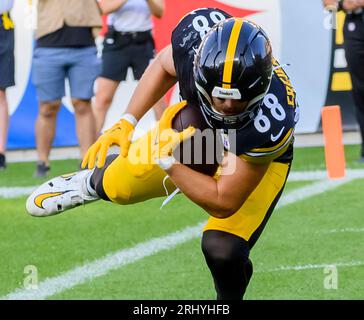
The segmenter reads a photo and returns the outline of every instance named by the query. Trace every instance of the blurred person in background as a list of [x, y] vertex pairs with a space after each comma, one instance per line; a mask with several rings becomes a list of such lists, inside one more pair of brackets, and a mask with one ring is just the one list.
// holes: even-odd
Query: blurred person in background
[[[101, 0], [99, 3], [103, 13], [108, 15], [107, 21], [108, 25], [108, 30], [103, 44], [102, 61], [102, 71], [100, 76], [97, 80], [97, 86], [96, 101], [94, 107], [94, 112], [96, 124], [96, 133], [97, 135], [102, 131], [107, 113], [120, 82], [126, 79], [128, 68], [131, 66], [135, 80], [139, 80], [152, 59], [155, 57], [155, 47], [152, 32], [153, 25], [152, 20], [152, 16], [161, 18], [164, 12], [165, 5], [164, 0]], [[154, 109], [157, 120], [160, 118], [166, 106], [164, 97], [154, 105]]]
[[65, 78], [69, 80], [71, 96], [75, 114], [77, 135], [80, 147], [81, 158], [85, 154], [88, 148], [95, 140], [95, 122], [91, 107], [91, 99], [93, 95], [94, 82], [100, 72], [100, 65], [95, 44], [95, 38], [101, 29], [102, 22], [100, 9], [96, 0], [70, 0], [66, 1], [52, 0], [39, 0], [37, 9], [38, 15], [38, 27], [35, 35], [36, 41], [33, 59], [33, 82], [36, 88], [39, 110], [35, 130], [38, 159], [35, 176], [40, 177], [46, 176], [50, 169], [49, 156], [55, 134], [57, 114], [61, 106], [61, 100], [65, 93]]
[[346, 13], [346, 17], [344, 25], [344, 43], [346, 58], [351, 76], [353, 87], [353, 96], [356, 107], [356, 114], [358, 123], [360, 128], [361, 138], [361, 148], [359, 162], [364, 163], [364, 0], [323, 0], [323, 3], [326, 9], [344, 10]]
[[15, 85], [14, 76], [14, 25], [10, 17], [10, 11], [14, 4], [14, 0], [1, 0], [0, 3], [0, 170], [6, 168], [6, 160], [5, 156], [7, 137], [9, 114], [6, 93], [6, 89]]

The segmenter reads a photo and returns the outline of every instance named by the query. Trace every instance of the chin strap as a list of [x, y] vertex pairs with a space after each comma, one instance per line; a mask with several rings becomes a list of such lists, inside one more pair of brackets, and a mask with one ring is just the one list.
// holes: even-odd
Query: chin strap
[[166, 186], [166, 182], [169, 177], [170, 176], [166, 175], [163, 180], [163, 186], [165, 190], [167, 197], [162, 203], [161, 207], [159, 208], [162, 209], [177, 193], [181, 190], [178, 188], [176, 188], [170, 195]]

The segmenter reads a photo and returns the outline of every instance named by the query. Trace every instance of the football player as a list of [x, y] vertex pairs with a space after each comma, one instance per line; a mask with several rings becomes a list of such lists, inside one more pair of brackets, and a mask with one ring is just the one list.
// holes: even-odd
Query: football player
[[[58, 213], [81, 204], [100, 199], [108, 200], [121, 204], [139, 202], [150, 198], [164, 195], [163, 178], [170, 176], [166, 187], [170, 192], [175, 185], [191, 200], [206, 210], [210, 217], [203, 231], [202, 250], [213, 277], [218, 299], [242, 299], [253, 272], [253, 267], [249, 257], [250, 251], [261, 234], [281, 195], [289, 172], [293, 154], [294, 130], [298, 117], [296, 94], [288, 77], [283, 69], [273, 57], [271, 44], [265, 32], [257, 25], [241, 18], [236, 18], [216, 8], [202, 8], [187, 14], [173, 30], [171, 44], [161, 51], [142, 77], [125, 113], [119, 122], [101, 136], [89, 150], [82, 165], [89, 168], [72, 175], [55, 178], [37, 189], [27, 200], [27, 208], [30, 214], [37, 216], [45, 216]], [[172, 151], [184, 140], [189, 139], [196, 131], [191, 127], [177, 133], [171, 130], [173, 117], [188, 104], [198, 105], [208, 124], [213, 128], [234, 133], [235, 141], [224, 134], [225, 152], [223, 162], [214, 178], [193, 170], [174, 159]], [[138, 121], [178, 80], [182, 102], [167, 108], [155, 129], [131, 144], [131, 135]], [[147, 162], [136, 162], [132, 159], [141, 150], [150, 149]], [[120, 155], [105, 156], [110, 145], [120, 145]], [[168, 139], [161, 138], [161, 132], [168, 132]], [[236, 145], [235, 150], [228, 150], [232, 143]]]

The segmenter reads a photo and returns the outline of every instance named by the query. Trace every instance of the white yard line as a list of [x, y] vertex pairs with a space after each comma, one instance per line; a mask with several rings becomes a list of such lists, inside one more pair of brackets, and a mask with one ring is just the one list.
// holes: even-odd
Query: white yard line
[[85, 264], [61, 275], [56, 277], [46, 279], [40, 283], [37, 290], [18, 289], [1, 299], [18, 300], [24, 300], [43, 299], [71, 288], [77, 285], [84, 283], [93, 279], [104, 275], [111, 271], [132, 263], [164, 250], [168, 250], [172, 249], [178, 245], [198, 237], [201, 233], [201, 230], [205, 223], [201, 223], [195, 226], [186, 228], [181, 231], [176, 232], [163, 237], [153, 239], [137, 245], [106, 256], [93, 262]]
[[34, 189], [35, 191], [36, 186], [32, 186], [28, 187], [0, 187], [0, 198], [7, 198], [7, 199], [20, 197], [29, 195]]
[[[309, 181], [320, 180], [324, 180], [328, 179], [328, 176], [327, 171], [292, 171], [289, 176], [288, 181]], [[362, 169], [347, 169], [346, 172], [346, 178], [354, 179], [355, 178], [364, 178], [364, 170]]]
[[336, 188], [353, 180], [349, 178], [338, 180], [327, 180], [316, 182], [304, 187], [296, 189], [290, 192], [280, 199], [278, 203], [277, 208], [288, 205], [301, 200], [330, 190]]
[[[104, 275], [111, 271], [144, 258], [162, 251], [171, 249], [192, 239], [199, 237], [204, 223], [201, 223], [193, 227], [189, 227], [177, 232], [159, 238], [155, 238], [130, 248], [121, 250], [117, 252], [96, 260], [52, 278], [48, 278], [38, 284], [38, 290], [32, 290], [21, 288], [10, 293], [0, 299], [20, 300], [43, 299], [59, 293]], [[352, 180], [347, 178], [339, 181], [321, 181], [292, 192], [282, 197], [279, 207], [281, 207], [312, 196], [320, 194], [328, 190], [348, 182]]]
[[364, 266], [364, 261], [352, 261], [350, 262], [338, 262], [322, 264], [309, 264], [305, 265], [287, 266], [280, 266], [275, 268], [267, 269], [258, 269], [254, 272], [261, 273], [277, 272], [284, 271], [297, 271], [315, 269], [324, 269], [324, 268], [333, 266], [334, 267], [351, 267]]
[[342, 229], [335, 229], [323, 231], [318, 232], [318, 233], [322, 234], [326, 234], [343, 233], [362, 233], [364, 232], [364, 228], [344, 228]]

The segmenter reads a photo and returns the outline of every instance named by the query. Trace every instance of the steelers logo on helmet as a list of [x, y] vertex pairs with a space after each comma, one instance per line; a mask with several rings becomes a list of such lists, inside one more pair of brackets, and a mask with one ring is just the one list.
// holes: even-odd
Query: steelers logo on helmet
[[[270, 86], [273, 70], [272, 61], [273, 57], [271, 44], [265, 32], [257, 25], [241, 18], [230, 18], [215, 25], [204, 37], [195, 55], [193, 74], [202, 111], [210, 125], [216, 128], [227, 129], [242, 129], [253, 120]], [[239, 113], [231, 115], [224, 115], [213, 108], [213, 97], [221, 99], [235, 99], [247, 103]]]

